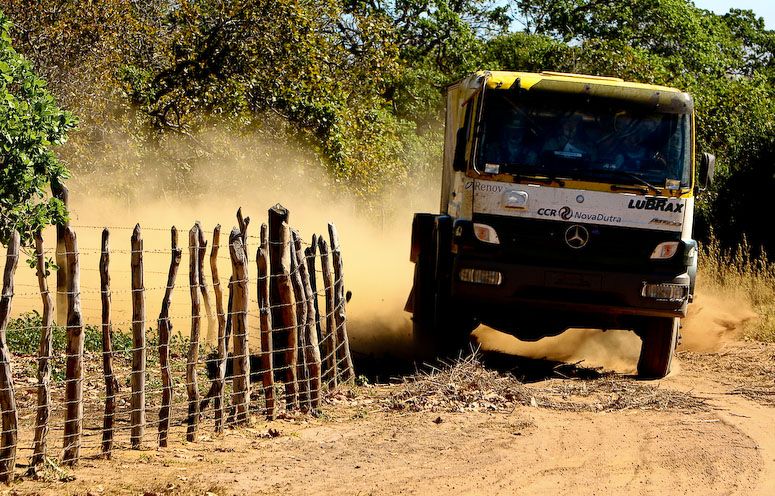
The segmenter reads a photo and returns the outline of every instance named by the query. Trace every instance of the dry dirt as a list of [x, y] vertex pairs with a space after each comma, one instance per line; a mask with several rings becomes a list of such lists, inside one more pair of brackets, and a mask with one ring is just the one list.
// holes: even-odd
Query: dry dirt
[[677, 370], [662, 382], [642, 382], [627, 376], [533, 360], [485, 359], [486, 368], [470, 360], [452, 371], [442, 371], [388, 385], [363, 385], [327, 398], [323, 417], [267, 422], [255, 418], [251, 428], [227, 431], [223, 437], [206, 437], [196, 444], [185, 444], [179, 435], [168, 449], [116, 450], [113, 460], [83, 460], [70, 482], [23, 480], [4, 490], [9, 494], [398, 494], [775, 494], [775, 411], [774, 400], [775, 345], [732, 342], [711, 353], [679, 352]]

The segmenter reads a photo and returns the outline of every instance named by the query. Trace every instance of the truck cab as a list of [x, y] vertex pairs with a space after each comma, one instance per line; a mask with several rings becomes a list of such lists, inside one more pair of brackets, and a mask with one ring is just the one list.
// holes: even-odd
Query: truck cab
[[639, 376], [658, 378], [669, 373], [682, 319], [693, 297], [698, 251], [692, 233], [695, 193], [707, 185], [713, 174], [713, 156], [705, 154], [695, 164], [693, 100], [689, 94], [673, 88], [628, 82], [614, 78], [555, 73], [489, 72], [474, 73], [448, 87], [440, 212], [415, 214], [410, 258], [415, 264], [414, 284], [406, 307], [412, 314], [416, 339], [441, 349], [458, 347], [479, 322], [529, 341], [560, 333], [571, 327], [634, 330], [643, 341], [638, 367]]

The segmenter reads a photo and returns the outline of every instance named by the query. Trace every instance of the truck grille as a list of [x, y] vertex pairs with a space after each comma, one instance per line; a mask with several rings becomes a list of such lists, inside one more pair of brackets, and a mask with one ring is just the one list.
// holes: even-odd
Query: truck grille
[[566, 231], [575, 223], [531, 219], [505, 218], [497, 216], [479, 214], [474, 216], [473, 222], [486, 224], [494, 228], [500, 240], [500, 245], [487, 245], [480, 243], [476, 245], [476, 252], [490, 252], [492, 256], [505, 261], [579, 269], [605, 269], [624, 272], [662, 268], [667, 270], [683, 268], [682, 252], [680, 250], [671, 260], [650, 260], [650, 256], [654, 248], [663, 241], [680, 241], [680, 233], [637, 229], [591, 224], [581, 224], [588, 230], [589, 238], [585, 245], [580, 248], [569, 246], [565, 239]]

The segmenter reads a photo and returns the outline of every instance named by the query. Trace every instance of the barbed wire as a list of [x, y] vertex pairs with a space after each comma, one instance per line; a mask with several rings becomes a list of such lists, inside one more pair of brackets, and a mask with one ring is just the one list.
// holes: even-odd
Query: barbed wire
[[[327, 254], [330, 266], [323, 267], [321, 254], [315, 249], [315, 271], [309, 270], [307, 254], [303, 253], [284, 274], [259, 274], [245, 266], [246, 277], [238, 279], [223, 277], [207, 285], [204, 278], [192, 285], [181, 273], [176, 284], [149, 285], [138, 288], [112, 287], [108, 290], [83, 286], [76, 291], [41, 289], [38, 284], [16, 283], [21, 291], [3, 291], [2, 298], [66, 297], [69, 301], [90, 301], [107, 296], [118, 299], [138, 294], [177, 293], [194, 290], [210, 296], [200, 302], [199, 314], [192, 313], [189, 300], [175, 298], [174, 308], [186, 307], [189, 313], [171, 312], [156, 317], [87, 321], [39, 325], [28, 320], [16, 321], [1, 332], [45, 334], [56, 329], [67, 332], [69, 343], [64, 350], [50, 345], [48, 354], [18, 352], [0, 357], [0, 374], [13, 370], [8, 387], [0, 387], [0, 393], [16, 399], [15, 409], [0, 409], [0, 414], [14, 412], [19, 425], [0, 431], [0, 439], [16, 439], [14, 446], [1, 446], [31, 455], [31, 463], [40, 452], [66, 461], [110, 455], [111, 451], [136, 446], [138, 440], [145, 445], [159, 440], [162, 430], [168, 429], [168, 439], [189, 438], [193, 428], [200, 433], [216, 428], [235, 428], [252, 416], [281, 416], [319, 413], [326, 394], [332, 394], [340, 383], [353, 379], [346, 335], [345, 299], [338, 289], [344, 282], [333, 258], [340, 248], [332, 245]], [[267, 281], [292, 286], [302, 298], [285, 301], [260, 302], [258, 297], [243, 297], [242, 308], [218, 309], [213, 303], [215, 288], [234, 294], [249, 287], [248, 294]], [[83, 247], [74, 252], [44, 248], [43, 255], [78, 255], [81, 271], [99, 272], [83, 262], [102, 253], [102, 248]], [[153, 254], [173, 255], [171, 249], [110, 249], [110, 255]], [[44, 413], [47, 417], [47, 439], [27, 439]], [[94, 334], [89, 349], [72, 353], [72, 346], [84, 348], [88, 329], [101, 330], [98, 349], [94, 349]], [[295, 314], [295, 325], [278, 318], [268, 330], [261, 318], [269, 314]], [[199, 327], [200, 337], [182, 334], [180, 320]], [[167, 340], [161, 341], [158, 324], [177, 322]], [[123, 334], [121, 344], [108, 351], [103, 339], [109, 329], [113, 340]], [[316, 279], [323, 273], [324, 284], [315, 283], [316, 291], [305, 289], [304, 276]], [[169, 271], [143, 270], [145, 281], [169, 275]], [[167, 354], [171, 385], [166, 387], [161, 354]], [[15, 465], [19, 457], [0, 455], [0, 466]], [[81, 311], [101, 312], [104, 306], [80, 306]], [[220, 393], [216, 393], [220, 366], [225, 371]], [[102, 366], [110, 358], [114, 373], [106, 375]], [[293, 238], [287, 243], [293, 259], [297, 256]], [[118, 268], [109, 270], [125, 277], [133, 271]], [[222, 409], [218, 422], [214, 402], [220, 398]], [[242, 242], [219, 244], [218, 248], [244, 246]], [[96, 226], [72, 225], [72, 229], [104, 229]], [[333, 308], [318, 300], [335, 297]], [[111, 393], [106, 382], [115, 380], [118, 388]], [[168, 228], [140, 227], [145, 230], [170, 232]], [[0, 478], [12, 476], [17, 467], [12, 466]], [[145, 404], [137, 409], [138, 394], [144, 396]], [[204, 270], [210, 257], [204, 256], [199, 263]], [[119, 315], [125, 311], [113, 305], [111, 313]], [[131, 230], [135, 227], [112, 226], [108, 229]], [[144, 368], [132, 363], [144, 356]], [[71, 443], [62, 449], [61, 435]], [[140, 377], [145, 381], [142, 391], [137, 389]], [[216, 260], [232, 260], [230, 256], [216, 256]], [[108, 403], [116, 405], [112, 413], [106, 410]], [[233, 352], [238, 342], [243, 353]], [[300, 239], [302, 248], [313, 246]], [[227, 322], [225, 327], [218, 327], [218, 320]], [[240, 362], [245, 365], [243, 373], [238, 372]], [[47, 391], [50, 401], [41, 402]], [[214, 340], [209, 336], [217, 331], [219, 336]], [[74, 373], [79, 362], [81, 374]], [[271, 241], [272, 246], [287, 245]], [[262, 349], [267, 342], [272, 349]], [[165, 408], [170, 412], [162, 419]]]

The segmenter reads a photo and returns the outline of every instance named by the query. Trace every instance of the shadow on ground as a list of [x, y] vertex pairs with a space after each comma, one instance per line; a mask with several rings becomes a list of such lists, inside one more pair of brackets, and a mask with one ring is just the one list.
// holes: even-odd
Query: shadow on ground
[[[531, 358], [495, 351], [467, 350], [465, 354], [477, 353], [486, 367], [504, 373], [510, 374], [520, 381], [526, 383], [543, 381], [552, 378], [566, 378], [595, 379], [604, 374], [601, 370], [583, 367], [578, 364], [572, 364], [554, 360]], [[401, 381], [407, 377], [434, 367], [441, 368], [463, 357], [462, 350], [459, 355], [441, 358], [425, 357], [409, 357], [404, 354], [391, 353], [387, 351], [382, 353], [361, 353], [353, 350], [353, 357], [356, 373], [372, 383], [385, 383]]]

